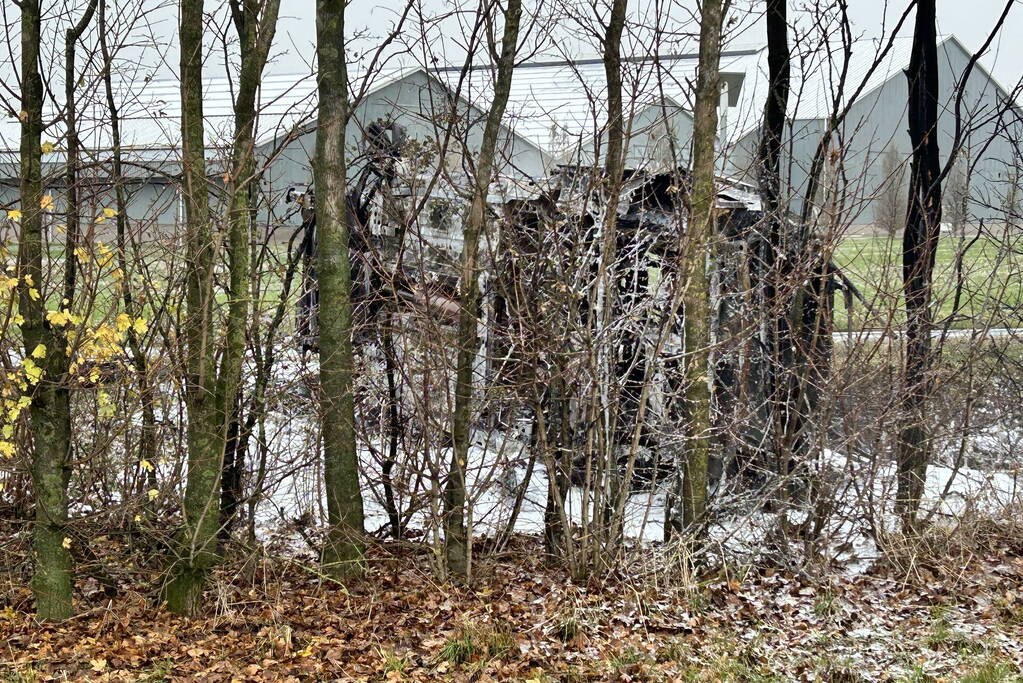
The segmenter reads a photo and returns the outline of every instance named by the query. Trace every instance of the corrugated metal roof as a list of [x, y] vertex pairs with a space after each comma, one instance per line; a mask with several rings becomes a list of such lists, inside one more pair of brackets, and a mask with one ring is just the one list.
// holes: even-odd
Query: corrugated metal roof
[[[514, 71], [505, 124], [517, 134], [556, 157], [598, 134], [606, 122], [606, 96], [607, 86], [604, 65], [600, 59], [579, 60], [520, 64]], [[627, 118], [652, 104], [667, 101], [690, 111], [698, 55], [655, 56], [622, 61], [623, 105]], [[461, 69], [452, 67], [437, 70], [438, 77], [454, 90], [459, 88], [469, 102], [489, 102], [493, 94], [493, 71], [489, 68], [471, 68], [460, 87]], [[758, 51], [753, 49], [728, 50], [721, 56], [721, 72], [741, 77], [749, 71], [749, 61], [757, 59]]]
[[[121, 120], [122, 147], [140, 157], [155, 161], [175, 157], [180, 144], [180, 123], [181, 109], [179, 80], [144, 80], [115, 84], [114, 96]], [[265, 75], [258, 96], [257, 142], [261, 143], [282, 137], [296, 127], [315, 120], [317, 92], [315, 74]], [[211, 157], [230, 145], [233, 135], [233, 81], [225, 77], [206, 78], [203, 84], [203, 108], [206, 144]], [[95, 150], [110, 149], [112, 142], [104, 92], [100, 89], [78, 104], [80, 135], [86, 147]], [[418, 69], [393, 68], [375, 72], [367, 85], [367, 73], [356, 73], [351, 76], [351, 88], [356, 92], [367, 86], [372, 90], [393, 82]], [[15, 152], [19, 147], [20, 125], [16, 118], [5, 118], [0, 124], [0, 150]], [[63, 125], [59, 121], [45, 132], [44, 139], [60, 141], [64, 135]], [[49, 111], [44, 118], [57, 118], [57, 111]]]
[[[799, 76], [797, 89], [793, 89], [793, 103], [790, 107], [790, 116], [795, 119], [811, 119], [826, 118], [831, 115], [840, 82], [842, 68], [845, 61], [841, 45], [836, 45], [826, 54], [811, 55], [808, 59], [793, 63], [795, 75]], [[913, 38], [906, 36], [893, 38], [891, 47], [883, 58], [878, 58], [888, 40], [868, 39], [853, 41], [851, 48], [843, 96], [840, 101], [843, 107], [850, 96], [860, 88], [860, 97], [871, 92], [893, 77], [902, 77], [902, 73], [909, 65]]]
[[[516, 68], [505, 123], [515, 133], [554, 157], [600, 133], [606, 118], [606, 82], [603, 63], [599, 58], [554, 62], [524, 63]], [[177, 80], [135, 81], [115, 86], [115, 99], [121, 112], [122, 146], [142, 161], [155, 163], [175, 159], [180, 145], [180, 86]], [[626, 113], [631, 115], [652, 104], [665, 102], [690, 110], [697, 59], [696, 54], [626, 59], [623, 63], [623, 85]], [[281, 138], [295, 128], [314, 121], [317, 96], [314, 74], [265, 75], [260, 89], [257, 140], [262, 143]], [[233, 130], [233, 82], [225, 77], [205, 78], [203, 100], [207, 149], [211, 157], [230, 144]], [[97, 150], [110, 149], [111, 143], [104, 96], [100, 89], [79, 105], [81, 134], [85, 146]], [[486, 66], [471, 69], [458, 94], [470, 102], [485, 106], [492, 98], [492, 70]], [[414, 67], [378, 71], [367, 81], [367, 74], [354, 74], [351, 79], [353, 91], [372, 92], [421, 69]], [[721, 70], [741, 79], [749, 70], [749, 61], [758, 59], [756, 49], [727, 50], [722, 57]], [[0, 150], [17, 151], [20, 131], [16, 118], [0, 122]], [[460, 89], [458, 68], [440, 68], [431, 71], [452, 90]], [[64, 132], [59, 121], [46, 132], [46, 140], [60, 140]]]

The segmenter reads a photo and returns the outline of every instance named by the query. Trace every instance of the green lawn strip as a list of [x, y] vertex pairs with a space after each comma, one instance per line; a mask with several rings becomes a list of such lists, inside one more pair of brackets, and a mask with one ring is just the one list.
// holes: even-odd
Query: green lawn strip
[[[939, 242], [934, 275], [935, 322], [943, 324], [953, 312], [958, 311], [951, 323], [951, 328], [966, 329], [977, 327], [1014, 327], [1023, 325], [1023, 233], [1006, 239], [983, 236], [971, 244], [971, 236], [962, 241], [953, 237], [943, 236]], [[901, 239], [887, 236], [858, 236], [841, 239], [834, 252], [834, 262], [858, 288], [870, 305], [872, 312], [855, 300], [851, 311], [846, 309], [843, 297], [836, 297], [835, 320], [837, 330], [885, 327], [889, 324], [901, 326], [904, 320], [901, 291]], [[960, 280], [962, 284], [958, 310], [955, 304], [955, 294]], [[967, 246], [962, 261], [961, 271], [957, 272], [958, 255]]]

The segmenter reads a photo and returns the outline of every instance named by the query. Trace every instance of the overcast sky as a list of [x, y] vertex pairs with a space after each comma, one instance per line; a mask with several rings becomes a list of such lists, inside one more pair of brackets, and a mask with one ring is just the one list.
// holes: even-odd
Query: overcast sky
[[[938, 0], [938, 31], [942, 34], [956, 34], [970, 51], [980, 48], [1005, 6], [1005, 0]], [[314, 50], [314, 23], [315, 0], [284, 0], [278, 43], [281, 50], [274, 70], [287, 71], [303, 70]], [[1023, 76], [1023, 2], [1017, 2], [1010, 12], [1003, 29], [982, 61], [1002, 84], [1011, 86]], [[888, 31], [902, 13], [907, 3], [902, 0], [851, 0], [849, 11], [856, 37], [875, 38]], [[374, 0], [353, 0], [349, 10], [348, 20], [351, 31], [363, 31], [376, 37], [385, 33], [396, 18], [394, 7], [399, 4]], [[748, 0], [739, 12], [743, 28], [737, 39], [745, 43], [764, 43], [761, 2]], [[593, 48], [577, 38], [576, 31], [562, 26], [561, 35], [554, 36], [559, 44], [572, 43], [569, 49], [577, 53], [592, 52]], [[682, 6], [660, 3], [679, 17], [679, 25], [687, 23], [690, 15], [685, 2]], [[423, 0], [428, 13], [446, 12], [451, 4], [437, 0]], [[450, 34], [443, 49], [453, 60], [462, 57], [456, 41]], [[789, 2], [793, 21], [799, 21], [801, 12], [796, 8], [809, 4], [804, 0]], [[633, 13], [634, 18], [645, 21], [653, 4], [644, 0], [643, 12]], [[907, 36], [912, 34], [912, 20], [902, 30]], [[635, 7], [641, 3], [631, 0], [629, 4]], [[745, 8], [752, 5], [752, 14]]]
[[[141, 5], [149, 9], [145, 22], [135, 25], [138, 47], [121, 52], [121, 67], [139, 67], [132, 77], [174, 78], [177, 67], [177, 0], [108, 0], [115, 8]], [[567, 16], [570, 4], [579, 3], [576, 15], [593, 16], [592, 2], [606, 7], [608, 0], [524, 0], [531, 16], [544, 15], [529, 28], [529, 47], [539, 57], [564, 56], [594, 56], [597, 52], [595, 39], [586, 36], [585, 26]], [[650, 25], [655, 24], [669, 36], [660, 45], [660, 52], [695, 51], [698, 26], [693, 19], [694, 0], [629, 0], [632, 38], [627, 37], [625, 50], [635, 53], [649, 52]], [[429, 19], [446, 14], [447, 20], [431, 24], [428, 41], [420, 41], [416, 54], [400, 56], [405, 62], [460, 62], [464, 57], [464, 38], [478, 0], [420, 0], [421, 15]], [[315, 0], [283, 0], [270, 73], [309, 73], [315, 50]], [[977, 50], [993, 27], [1006, 0], [938, 0], [938, 33], [957, 35], [968, 49]], [[1011, 89], [1023, 75], [1023, 0], [1017, 0], [1003, 28], [981, 61], [1002, 85]], [[372, 49], [392, 28], [404, 0], [351, 0], [347, 17], [350, 46], [356, 53]], [[851, 0], [849, 12], [855, 38], [877, 38], [889, 33], [909, 0]], [[19, 52], [17, 7], [5, 0], [2, 11], [7, 46], [0, 46], [0, 90], [5, 104], [15, 104], [19, 95], [12, 68]], [[763, 0], [733, 0], [732, 44], [763, 45]], [[55, 20], [44, 23], [46, 54], [60, 54], [63, 30]], [[790, 0], [790, 20], [800, 27], [808, 26], [806, 5], [827, 4], [826, 0]], [[212, 75], [223, 75], [223, 53], [208, 30], [211, 54], [206, 71]], [[45, 4], [51, 13], [68, 15], [68, 7], [86, 0], [51, 0]], [[414, 16], [407, 22], [408, 43], [412, 43], [423, 22]], [[224, 11], [225, 2], [206, 0], [207, 11]], [[44, 59], [44, 66], [59, 73], [62, 59]], [[901, 33], [911, 36], [913, 22], [908, 20]], [[551, 20], [548, 14], [560, 12], [561, 16]], [[396, 41], [391, 51], [399, 50], [400, 41]], [[70, 16], [77, 18], [78, 10], [71, 9]]]

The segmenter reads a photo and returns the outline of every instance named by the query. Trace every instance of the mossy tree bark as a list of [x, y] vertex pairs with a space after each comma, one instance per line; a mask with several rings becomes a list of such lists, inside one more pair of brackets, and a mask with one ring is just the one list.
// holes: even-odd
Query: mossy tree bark
[[[18, 251], [19, 309], [25, 320], [22, 326], [26, 357], [35, 358], [42, 372], [32, 391], [30, 410], [34, 449], [31, 471], [36, 500], [36, 521], [32, 540], [36, 566], [33, 583], [38, 618], [42, 620], [64, 620], [72, 615], [73, 562], [66, 542], [71, 450], [71, 405], [67, 379], [69, 365], [66, 336], [46, 321], [45, 301], [42, 154], [42, 112], [44, 89], [38, 67], [41, 24], [39, 0], [21, 2], [22, 78], [20, 197], [22, 220]], [[86, 6], [81, 19], [65, 33], [66, 126], [67, 156], [65, 179], [68, 185], [67, 206], [68, 237], [65, 246], [65, 269], [61, 296], [69, 300], [74, 298], [77, 273], [75, 250], [79, 233], [78, 176], [79, 147], [73, 85], [76, 81], [75, 51], [78, 41], [93, 17], [96, 5], [94, 0]], [[40, 347], [46, 353], [40, 359]]]
[[41, 156], [43, 86], [38, 67], [41, 22], [39, 0], [26, 0], [21, 3], [22, 85], [20, 152], [20, 204], [22, 212], [18, 247], [19, 309], [24, 319], [22, 329], [26, 356], [30, 356], [39, 344], [47, 347], [47, 359], [40, 363], [43, 373], [32, 394], [31, 416], [34, 450], [31, 470], [35, 495], [35, 520], [33, 544], [36, 565], [32, 583], [38, 617], [42, 620], [62, 620], [72, 616], [72, 557], [62, 543], [66, 535], [70, 449], [69, 396], [61, 377], [52, 375], [51, 366], [64, 356], [62, 343], [45, 320], [44, 301], [37, 288], [43, 287], [43, 215], [40, 207], [43, 195]]
[[711, 400], [709, 383], [711, 335], [711, 310], [708, 259], [715, 237], [715, 164], [720, 84], [719, 67], [723, 15], [725, 10], [722, 0], [705, 0], [702, 4], [698, 70], [695, 96], [692, 181], [686, 253], [684, 307], [685, 350], [687, 359], [685, 401], [688, 420], [686, 425], [688, 448], [683, 474], [681, 502], [684, 528], [695, 529], [704, 521], [707, 495], [707, 473], [711, 444]]
[[214, 294], [213, 283], [215, 248], [209, 205], [209, 192], [206, 174], [202, 93], [202, 72], [203, 0], [180, 0], [179, 34], [182, 117], [182, 192], [185, 211], [186, 275], [186, 312], [184, 322], [188, 461], [183, 526], [179, 533], [169, 579], [164, 588], [164, 597], [170, 610], [182, 614], [194, 613], [199, 603], [207, 574], [217, 560], [216, 536], [219, 525], [219, 489], [224, 439], [217, 395], [216, 360], [213, 321]]
[[322, 440], [329, 531], [322, 555], [323, 570], [329, 575], [339, 579], [361, 574], [364, 564], [364, 514], [356, 447], [353, 352], [352, 339], [353, 315], [347, 196], [347, 169], [345, 137], [349, 113], [347, 68], [344, 48], [345, 0], [318, 0], [316, 17], [319, 102], [314, 171], [318, 237], [317, 260], [319, 291], [319, 328]]
[[478, 250], [479, 241], [486, 224], [487, 197], [493, 175], [502, 120], [510, 93], [522, 11], [522, 0], [509, 0], [503, 12], [504, 25], [492, 102], [486, 117], [483, 135], [477, 159], [469, 209], [464, 219], [459, 290], [459, 311], [457, 337], [457, 354], [454, 412], [452, 422], [453, 447], [444, 494], [445, 565], [450, 574], [462, 578], [468, 577], [470, 569], [470, 542], [465, 523], [466, 486], [465, 469], [468, 457], [472, 416], [473, 368], [479, 343], [477, 327], [479, 315]]
[[202, 68], [203, 0], [181, 0], [179, 35], [182, 108], [182, 187], [185, 209], [187, 262], [185, 337], [186, 347], [186, 405], [188, 412], [188, 470], [184, 508], [184, 522], [164, 596], [170, 610], [189, 615], [197, 609], [208, 572], [218, 559], [217, 539], [221, 524], [221, 482], [229, 422], [233, 419], [245, 350], [250, 294], [250, 238], [252, 214], [252, 189], [255, 181], [254, 134], [257, 92], [277, 23], [279, 0], [231, 0], [230, 7], [241, 45], [241, 64], [235, 103], [235, 132], [228, 189], [228, 233], [227, 256], [229, 292], [219, 369], [213, 309], [215, 305], [213, 274], [216, 256], [205, 164], [202, 95]]

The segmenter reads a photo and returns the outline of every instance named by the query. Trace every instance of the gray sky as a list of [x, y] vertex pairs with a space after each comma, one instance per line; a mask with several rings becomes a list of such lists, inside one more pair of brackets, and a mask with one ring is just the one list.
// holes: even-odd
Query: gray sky
[[[990, 32], [1005, 5], [1005, 0], [938, 0], [938, 31], [942, 34], [956, 34], [969, 50], [978, 49]], [[278, 45], [281, 52], [273, 69], [283, 71], [303, 70], [314, 50], [314, 22], [315, 0], [285, 0], [280, 23]], [[1012, 87], [1023, 75], [1023, 2], [1016, 1], [1000, 34], [992, 44], [990, 52], [982, 58], [982, 62], [1003, 85]], [[890, 31], [908, 3], [897, 0], [851, 0], [849, 13], [856, 37], [875, 38]], [[383, 35], [395, 19], [397, 3], [382, 3], [377, 0], [354, 0], [350, 6], [348, 22], [351, 30], [363, 30], [372, 35]], [[745, 43], [762, 43], [764, 39], [761, 2], [754, 0], [739, 0], [736, 5], [745, 5], [740, 21], [744, 27], [738, 39]], [[577, 52], [592, 52], [594, 48], [574, 36], [575, 31], [562, 32], [556, 37], [559, 44], [571, 43]], [[461, 58], [461, 53], [451, 35], [457, 31], [450, 31], [444, 50], [453, 59]], [[450, 7], [450, 3], [433, 0], [422, 0], [428, 12], [442, 12]], [[691, 3], [664, 5], [685, 23], [691, 15], [683, 7]], [[800, 21], [802, 13], [795, 8], [809, 4], [802, 0], [790, 1], [792, 20]], [[752, 22], [745, 7], [750, 5], [758, 19]], [[907, 36], [912, 34], [912, 20], [902, 30]], [[630, 0], [630, 5], [639, 5], [635, 0]]]
[[[315, 0], [283, 0], [277, 36], [273, 71], [278, 73], [307, 72], [315, 50]], [[938, 0], [938, 31], [942, 34], [956, 34], [970, 50], [978, 48], [987, 36], [1005, 5], [1005, 0]], [[1016, 0], [1002, 31], [982, 61], [1003, 85], [1014, 84], [1023, 74], [1023, 6], [1023, 2]], [[402, 1], [352, 0], [348, 12], [348, 34], [364, 37], [355, 43], [366, 50], [391, 29], [403, 5]], [[474, 0], [420, 0], [424, 15], [430, 17], [451, 13], [456, 4], [463, 8], [460, 18], [452, 17], [432, 29], [430, 44], [437, 53], [448, 60], [460, 60], [464, 54], [461, 44], [464, 24], [470, 20]], [[851, 0], [849, 11], [855, 37], [876, 38], [889, 32], [907, 4], [905, 0]], [[630, 0], [632, 20], [647, 25], [659, 6], [661, 14], [671, 16], [670, 28], [695, 30], [691, 19], [694, 2], [690, 0]], [[762, 0], [735, 0], [733, 13], [738, 21], [737, 40], [745, 44], [763, 43]], [[579, 36], [578, 25], [563, 18], [556, 22], [542, 21], [546, 29], [533, 33], [544, 33], [562, 50], [575, 54], [594, 53], [594, 43]], [[165, 9], [154, 13], [153, 33], [172, 48], [167, 62], [172, 66], [178, 61], [172, 49], [176, 38], [176, 7], [170, 2]], [[805, 24], [807, 0], [790, 0], [790, 21]], [[537, 8], [546, 16], [551, 7], [565, 8], [565, 0], [527, 0], [527, 4]], [[905, 35], [911, 35], [912, 23], [909, 19], [903, 29]], [[574, 0], [580, 2], [581, 12], [591, 11], [584, 0]], [[210, 12], [218, 3], [207, 1], [207, 8]], [[408, 25], [414, 29], [419, 23], [413, 19]]]
[[[108, 0], [115, 8], [141, 5], [148, 9], [146, 23], [137, 25], [134, 38], [139, 45], [121, 53], [121, 64], [130, 68], [142, 66], [132, 77], [153, 76], [159, 78], [173, 77], [176, 71], [177, 4], [175, 0]], [[525, 0], [531, 15], [543, 14], [530, 31], [530, 46], [539, 48], [538, 56], [593, 56], [597, 51], [595, 39], [585, 36], [585, 27], [563, 13], [574, 3], [580, 8], [576, 15], [593, 16], [592, 2], [606, 4], [608, 0]], [[650, 49], [650, 40], [636, 35], [651, 36], [650, 25], [660, 16], [659, 28], [669, 36], [661, 45], [661, 51], [695, 51], [693, 11], [695, 0], [629, 0], [632, 38], [627, 38], [625, 49], [639, 54]], [[272, 73], [309, 73], [315, 49], [315, 0], [283, 0], [273, 60], [268, 70]], [[420, 0], [421, 14], [429, 19], [445, 13], [449, 18], [430, 26], [428, 41], [421, 41], [416, 56], [404, 55], [403, 60], [418, 63], [423, 61], [458, 62], [464, 58], [464, 36], [478, 0]], [[938, 33], [957, 35], [970, 51], [980, 47], [1001, 12], [1006, 0], [938, 0]], [[1002, 85], [1011, 89], [1023, 75], [1023, 0], [1017, 0], [1001, 32], [981, 61]], [[352, 0], [348, 12], [348, 32], [356, 51], [371, 49], [394, 24], [403, 1]], [[890, 31], [908, 0], [851, 0], [849, 11], [855, 37], [876, 38]], [[17, 101], [17, 86], [12, 61], [18, 59], [17, 11], [12, 3], [3, 2], [2, 19], [7, 28], [0, 47], [0, 97], [6, 105]], [[734, 0], [734, 41], [746, 45], [763, 43], [762, 0]], [[77, 16], [84, 0], [52, 0], [44, 5], [52, 15]], [[808, 26], [806, 5], [827, 4], [824, 0], [790, 0], [791, 20], [798, 26]], [[61, 22], [49, 21], [43, 27], [50, 33], [43, 50], [51, 54], [62, 49]], [[211, 54], [206, 68], [211, 75], [223, 75], [223, 52], [209, 35]], [[414, 16], [407, 25], [411, 37], [424, 24]], [[206, 0], [207, 11], [224, 10], [225, 2]], [[59, 59], [44, 59], [44, 64], [57, 71], [62, 67]], [[902, 34], [911, 35], [912, 20], [905, 24]], [[429, 45], [430, 54], [423, 54], [422, 45]], [[564, 14], [551, 20], [548, 15], [559, 12]], [[464, 9], [455, 12], [455, 3]]]

